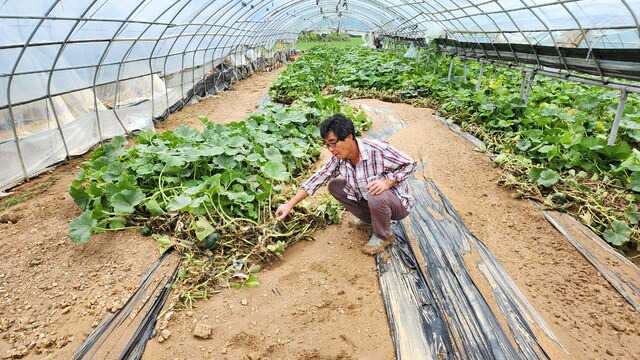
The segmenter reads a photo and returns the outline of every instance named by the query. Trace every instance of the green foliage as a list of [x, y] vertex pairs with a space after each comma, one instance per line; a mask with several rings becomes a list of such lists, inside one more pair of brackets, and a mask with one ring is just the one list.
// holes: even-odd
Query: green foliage
[[[92, 234], [129, 228], [140, 228], [146, 236], [151, 233], [163, 252], [174, 247], [183, 255], [183, 262], [179, 276], [181, 289], [180, 302], [188, 307], [194, 299], [206, 299], [208, 291], [223, 288], [234, 275], [241, 274], [255, 262], [271, 256], [279, 256], [289, 244], [309, 237], [316, 228], [336, 220], [337, 206], [323, 203], [318, 208], [297, 208], [284, 224], [277, 225], [273, 215], [276, 205], [296, 190], [285, 186], [294, 177], [304, 174], [319, 155], [322, 144], [317, 126], [321, 120], [339, 111], [352, 116], [359, 129], [367, 129], [372, 124], [362, 113], [341, 104], [336, 95], [318, 96], [298, 101], [293, 107], [267, 106], [249, 115], [245, 120], [222, 125], [212, 123], [205, 117], [199, 117], [205, 128], [201, 131], [183, 126], [160, 134], [151, 130], [140, 132], [134, 147], [127, 147], [124, 137], [117, 137], [93, 151], [68, 189], [75, 202], [84, 212], [70, 223], [69, 235], [73, 242], [86, 243]], [[255, 275], [239, 285], [251, 287], [259, 285]]]
[[347, 33], [343, 33], [339, 34], [336, 32], [330, 32], [332, 33], [322, 35], [314, 33], [302, 33], [298, 35], [298, 42], [345, 42], [351, 40], [351, 36]]
[[74, 243], [85, 243], [89, 240], [90, 236], [90, 232], [92, 228], [94, 228], [97, 223], [96, 220], [91, 218], [91, 211], [85, 211], [84, 213], [70, 222], [69, 227], [69, 236]]
[[346, 41], [340, 41], [328, 42], [324, 41], [310, 42], [299, 42], [296, 44], [296, 48], [301, 51], [305, 52], [310, 49], [322, 46], [325, 46], [336, 49], [339, 49], [351, 46], [358, 46], [364, 44], [364, 40], [360, 37], [353, 37]]
[[[503, 182], [533, 196], [540, 194], [541, 198], [560, 191], [568, 195], [568, 201], [552, 205], [588, 219], [585, 223], [598, 233], [621, 244], [640, 247], [640, 233], [624, 209], [640, 200], [640, 152], [636, 148], [640, 138], [640, 101], [636, 94], [630, 94], [623, 115], [616, 144], [607, 145], [607, 139], [617, 106], [619, 91], [537, 76], [526, 106], [520, 97], [521, 72], [486, 64], [480, 90], [476, 92], [480, 64], [468, 61], [465, 81], [462, 61], [455, 59], [452, 74], [448, 80], [450, 57], [429, 49], [422, 51], [420, 59], [404, 58], [404, 54], [359, 47], [340, 49], [320, 47], [308, 51], [283, 73], [271, 88], [271, 96], [278, 101], [287, 102], [328, 91], [353, 98], [372, 97], [384, 100], [432, 106], [438, 105], [439, 111], [460, 123], [462, 127], [485, 141], [487, 150], [498, 154], [496, 161], [511, 172], [512, 180]], [[632, 225], [629, 237], [612, 236], [621, 232], [612, 230], [614, 220]], [[579, 172], [589, 176], [576, 177]], [[584, 207], [590, 207], [587, 217]]]

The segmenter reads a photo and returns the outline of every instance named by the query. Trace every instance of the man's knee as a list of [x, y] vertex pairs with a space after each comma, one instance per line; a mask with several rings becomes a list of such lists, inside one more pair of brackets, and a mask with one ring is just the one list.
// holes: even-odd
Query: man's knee
[[368, 204], [370, 208], [380, 209], [385, 207], [389, 207], [390, 206], [389, 197], [389, 191], [385, 191], [381, 193], [376, 195], [370, 194], [368, 196]]
[[345, 180], [343, 179], [333, 178], [335, 179], [330, 180], [327, 185], [329, 193], [334, 196], [339, 195], [344, 195]]

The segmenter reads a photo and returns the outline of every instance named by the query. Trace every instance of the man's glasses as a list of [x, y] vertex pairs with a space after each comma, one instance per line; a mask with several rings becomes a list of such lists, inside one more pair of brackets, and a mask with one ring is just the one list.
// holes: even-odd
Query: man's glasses
[[333, 141], [326, 141], [324, 145], [329, 149], [335, 148], [338, 142], [343, 141], [341, 140], [337, 140]]

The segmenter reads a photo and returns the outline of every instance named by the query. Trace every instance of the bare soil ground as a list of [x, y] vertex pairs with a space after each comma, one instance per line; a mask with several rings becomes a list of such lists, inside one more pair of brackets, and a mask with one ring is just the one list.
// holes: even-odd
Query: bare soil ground
[[[475, 150], [474, 146], [432, 118], [433, 110], [416, 108], [403, 104], [392, 104], [371, 100], [360, 100], [352, 102], [376, 106], [388, 106], [395, 110], [408, 125], [388, 140], [417, 159], [424, 159], [427, 164], [424, 175], [433, 179], [451, 202], [471, 231], [486, 244], [518, 286], [551, 328], [567, 351], [570, 358], [583, 359], [640, 359], [640, 332], [637, 325], [640, 321], [640, 316], [570, 243], [546, 220], [541, 212], [530, 201], [514, 199], [512, 191], [496, 184], [502, 171], [484, 154]], [[484, 283], [472, 259], [468, 257], [467, 264], [476, 283]]]
[[[299, 243], [288, 249], [282, 261], [260, 272], [261, 288], [223, 291], [190, 311], [180, 311], [173, 314], [166, 328], [171, 334], [165, 342], [149, 341], [145, 359], [394, 359], [394, 351], [375, 272], [373, 258], [360, 254], [359, 247], [366, 239], [364, 234], [343, 223], [317, 232], [316, 241]], [[431, 110], [361, 99], [355, 103], [390, 106], [410, 125], [388, 140], [417, 159], [424, 158], [428, 164], [426, 172], [446, 194], [467, 225], [493, 252], [523, 292], [547, 322], [568, 352], [565, 357], [579, 359], [640, 359], [640, 316], [544, 218], [529, 201], [512, 199], [512, 192], [495, 184], [501, 171], [484, 155], [473, 150], [473, 146], [431, 118]], [[16, 194], [31, 196], [1, 214], [0, 239], [0, 356], [36, 358], [69, 358], [105, 314], [117, 310], [134, 290], [141, 274], [158, 256], [158, 248], [152, 240], [134, 231], [111, 232], [96, 235], [85, 245], [72, 245], [66, 235], [68, 222], [81, 213], [66, 191], [82, 159], [76, 159], [13, 190]], [[217, 122], [237, 121], [253, 110], [275, 76], [276, 72], [257, 73], [233, 86], [232, 90], [190, 106], [158, 125], [159, 131], [175, 128], [180, 124], [199, 127], [198, 114]], [[194, 337], [195, 326], [212, 328], [209, 340]], [[475, 267], [471, 258], [466, 260], [470, 268]]]

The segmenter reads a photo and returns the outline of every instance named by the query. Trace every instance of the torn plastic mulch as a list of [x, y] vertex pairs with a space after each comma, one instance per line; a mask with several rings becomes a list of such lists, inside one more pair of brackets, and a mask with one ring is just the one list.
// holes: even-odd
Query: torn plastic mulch
[[392, 230], [396, 235], [396, 241], [388, 247], [384, 254], [377, 257], [377, 269], [386, 311], [389, 321], [397, 359], [449, 359], [454, 358], [453, 354], [460, 351], [454, 351], [448, 326], [446, 322], [443, 310], [435, 300], [420, 268], [403, 227], [397, 222]]
[[[416, 206], [408, 218], [395, 225], [393, 230], [398, 240], [376, 257], [381, 289], [398, 359], [447, 359], [451, 358], [480, 359], [494, 358], [505, 359], [549, 359], [548, 355], [538, 342], [531, 328], [534, 323], [541, 328], [549, 338], [560, 345], [554, 335], [492, 254], [467, 228], [446, 198], [431, 180], [421, 181], [412, 177], [409, 181], [416, 200]], [[394, 134], [406, 125], [390, 108], [382, 106], [376, 107], [360, 105], [369, 115], [384, 120], [385, 126], [368, 133], [368, 137], [380, 140]], [[478, 266], [490, 287], [492, 297], [501, 314], [494, 314], [468, 272], [462, 256], [476, 250], [482, 260]], [[416, 257], [406, 233], [405, 226], [409, 228], [421, 256]], [[498, 315], [508, 328], [502, 328]], [[425, 264], [421, 272], [420, 263]], [[510, 337], [514, 339], [515, 345], [510, 341]]]
[[[424, 272], [434, 298], [440, 303], [446, 315], [455, 346], [460, 352], [456, 357], [475, 359], [497, 358], [506, 359], [548, 359], [547, 355], [540, 345], [531, 329], [530, 319], [535, 319], [535, 323], [545, 330], [551, 339], [555, 339], [542, 319], [538, 316], [495, 258], [465, 226], [450, 204], [433, 182], [427, 179], [425, 183], [414, 178], [409, 180], [416, 200], [416, 207], [404, 223], [408, 225], [425, 263]], [[501, 314], [494, 313], [471, 277], [462, 256], [475, 250], [482, 254], [479, 266], [491, 287], [493, 298], [498, 305]], [[509, 328], [504, 330], [498, 318], [499, 314]], [[509, 336], [514, 337], [517, 348], [510, 341]]]
[[640, 269], [629, 260], [615, 250], [590, 229], [568, 214], [555, 211], [542, 210], [544, 215], [582, 254], [596, 269], [636, 310], [640, 312]]
[[[571, 216], [561, 212], [543, 210], [540, 204], [534, 202], [541, 210], [549, 222], [561, 233], [566, 237], [569, 241], [594, 267], [620, 294], [620, 295], [640, 313], [640, 269], [634, 264], [617, 252], [596, 234], [587, 227]], [[470, 142], [478, 148], [485, 150], [484, 143], [472, 135], [463, 131], [458, 125], [447, 119], [434, 115], [434, 118], [442, 123], [450, 129]], [[495, 154], [486, 152], [490, 158], [494, 158]]]
[[175, 281], [180, 263], [179, 255], [170, 250], [166, 252], [153, 264], [142, 278], [138, 288], [121, 308], [113, 314], [107, 315], [77, 350], [72, 359], [141, 359], [148, 340], [153, 337], [154, 328], [158, 315], [163, 307], [171, 290], [171, 286]]

